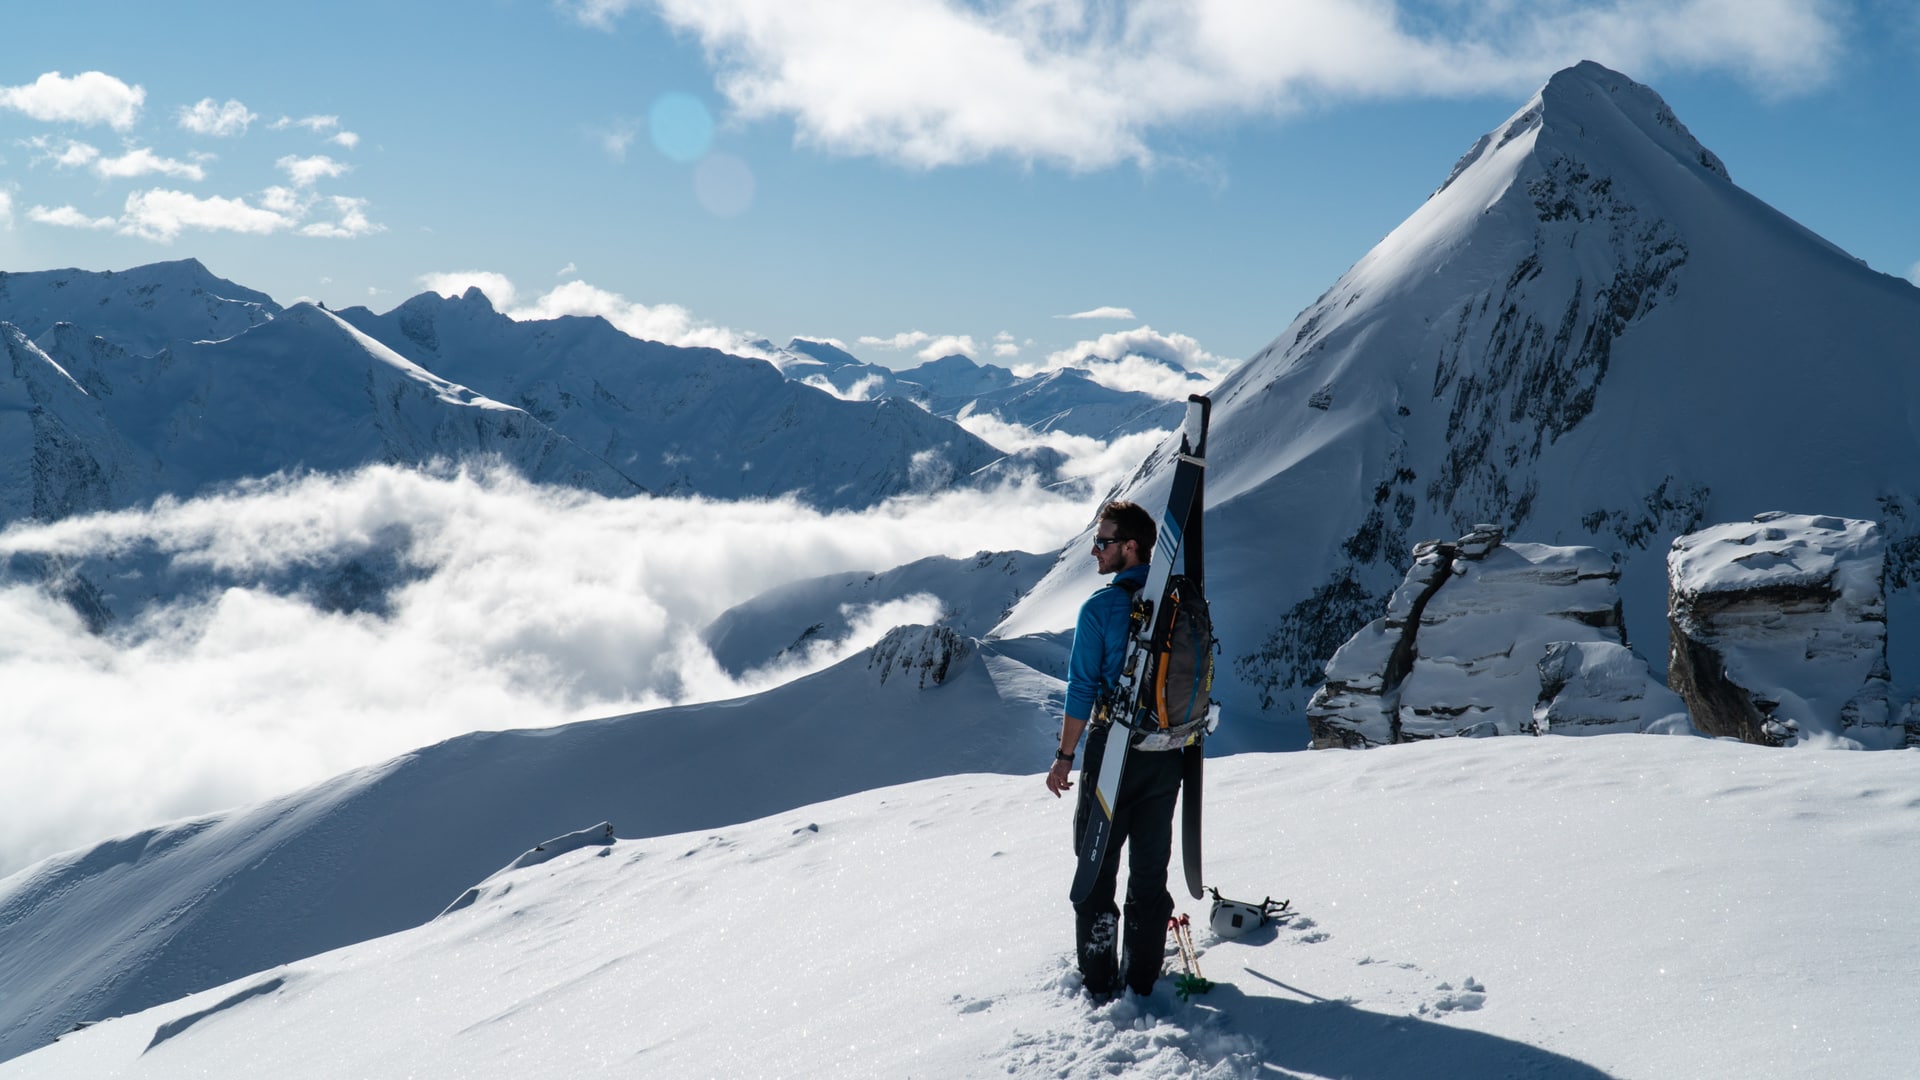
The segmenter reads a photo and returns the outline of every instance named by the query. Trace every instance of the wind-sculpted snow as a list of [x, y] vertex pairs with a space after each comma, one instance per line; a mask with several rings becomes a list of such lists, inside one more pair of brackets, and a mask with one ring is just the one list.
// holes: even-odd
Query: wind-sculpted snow
[[[1586, 62], [1555, 75], [1534, 99], [1475, 144], [1443, 185], [1270, 344], [1216, 386], [1209, 452], [1208, 566], [1229, 731], [1247, 732], [1269, 718], [1265, 746], [1304, 745], [1301, 711], [1332, 652], [1381, 611], [1407, 571], [1412, 543], [1490, 522], [1537, 543], [1594, 547], [1619, 556], [1628, 641], [1657, 665], [1667, 655], [1665, 547], [1679, 533], [1781, 506], [1885, 523], [1888, 555], [1888, 656], [1896, 701], [1920, 680], [1920, 434], [1913, 404], [1920, 396], [1920, 289], [1869, 269], [1732, 184], [1725, 166], [1691, 136], [1650, 88]], [[1093, 581], [1078, 539], [1001, 630], [1010, 634], [1064, 628]], [[1170, 448], [1163, 444], [1122, 491], [1149, 507], [1164, 498]]]

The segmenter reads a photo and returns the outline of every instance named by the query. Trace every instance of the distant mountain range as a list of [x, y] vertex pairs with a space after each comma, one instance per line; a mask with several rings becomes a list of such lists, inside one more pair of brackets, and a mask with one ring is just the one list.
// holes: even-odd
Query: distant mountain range
[[[888, 396], [913, 400], [937, 416], [958, 420], [981, 413], [1038, 432], [1058, 432], [1103, 439], [1144, 432], [1172, 430], [1180, 421], [1185, 403], [1165, 400], [1144, 392], [1114, 389], [1097, 382], [1086, 369], [1067, 366], [1021, 377], [1006, 367], [979, 363], [964, 355], [950, 355], [897, 371], [860, 360], [831, 343], [795, 337], [784, 349], [773, 349], [783, 372], [790, 378], [827, 389], [839, 395], [863, 398]], [[1157, 361], [1172, 370], [1184, 371], [1162, 359]]]
[[849, 401], [789, 379], [763, 361], [633, 339], [595, 317], [519, 322], [498, 314], [477, 290], [455, 300], [424, 293], [382, 316], [360, 308], [336, 313], [306, 303], [283, 309], [266, 296], [215, 276], [191, 259], [119, 272], [51, 271], [0, 275], [0, 339], [7, 353], [0, 384], [0, 521], [118, 508], [283, 470], [339, 470], [375, 462], [417, 464], [483, 455], [505, 461], [530, 478], [606, 493], [701, 494], [721, 498], [792, 496], [822, 508], [864, 507], [896, 494], [982, 482], [1034, 463], [1011, 458], [955, 424], [899, 400]]

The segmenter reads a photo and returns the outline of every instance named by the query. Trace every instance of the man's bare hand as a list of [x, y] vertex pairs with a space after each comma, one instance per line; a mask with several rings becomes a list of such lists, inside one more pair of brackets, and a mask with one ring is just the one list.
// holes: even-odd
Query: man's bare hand
[[1047, 775], [1046, 786], [1057, 798], [1074, 787], [1071, 778], [1071, 764], [1063, 760], [1056, 760]]

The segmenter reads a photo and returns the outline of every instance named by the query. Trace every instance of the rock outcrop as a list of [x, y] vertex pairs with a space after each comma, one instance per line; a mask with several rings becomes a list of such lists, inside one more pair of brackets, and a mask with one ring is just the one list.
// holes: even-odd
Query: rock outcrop
[[956, 664], [966, 659], [972, 652], [972, 640], [960, 636], [948, 627], [916, 625], [894, 627], [868, 651], [869, 670], [877, 669], [879, 682], [884, 685], [891, 678], [917, 681], [917, 689], [926, 689], [944, 682]]
[[1627, 648], [1618, 594], [1619, 571], [1615, 558], [1594, 548], [1504, 542], [1499, 527], [1480, 526], [1456, 542], [1423, 541], [1413, 549], [1413, 565], [1382, 618], [1373, 620], [1341, 648], [1326, 667], [1327, 680], [1309, 703], [1308, 718], [1315, 747], [1363, 747], [1441, 737], [1553, 732], [1565, 734], [1686, 729], [1680, 702], [1651, 677], [1644, 662]]
[[1870, 747], [1901, 745], [1907, 736], [1889, 706], [1890, 675], [1886, 655], [1885, 535], [1876, 521], [1767, 512], [1749, 522], [1718, 525], [1676, 538], [1669, 554], [1670, 685], [1686, 701], [1696, 726], [1708, 734], [1768, 745], [1789, 745], [1815, 735], [1842, 737]]

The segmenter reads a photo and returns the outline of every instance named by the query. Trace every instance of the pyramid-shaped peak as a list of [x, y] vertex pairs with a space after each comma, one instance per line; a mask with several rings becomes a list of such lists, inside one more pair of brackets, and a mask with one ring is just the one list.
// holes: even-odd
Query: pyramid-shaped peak
[[1558, 127], [1577, 138], [1605, 138], [1620, 135], [1616, 120], [1622, 120], [1676, 158], [1727, 179], [1729, 174], [1720, 159], [1696, 140], [1656, 90], [1593, 61], [1583, 61], [1552, 76], [1534, 100], [1542, 107], [1547, 125]]
[[1527, 103], [1499, 127], [1481, 137], [1459, 161], [1435, 194], [1449, 190], [1467, 173], [1490, 168], [1504, 171], [1518, 164], [1509, 148], [1525, 151], [1525, 158], [1543, 161], [1569, 159], [1612, 170], [1619, 164], [1656, 174], [1666, 160], [1676, 161], [1700, 176], [1728, 182], [1731, 178], [1723, 162], [1695, 138], [1658, 93], [1649, 87], [1593, 61], [1584, 61], [1556, 73]]

